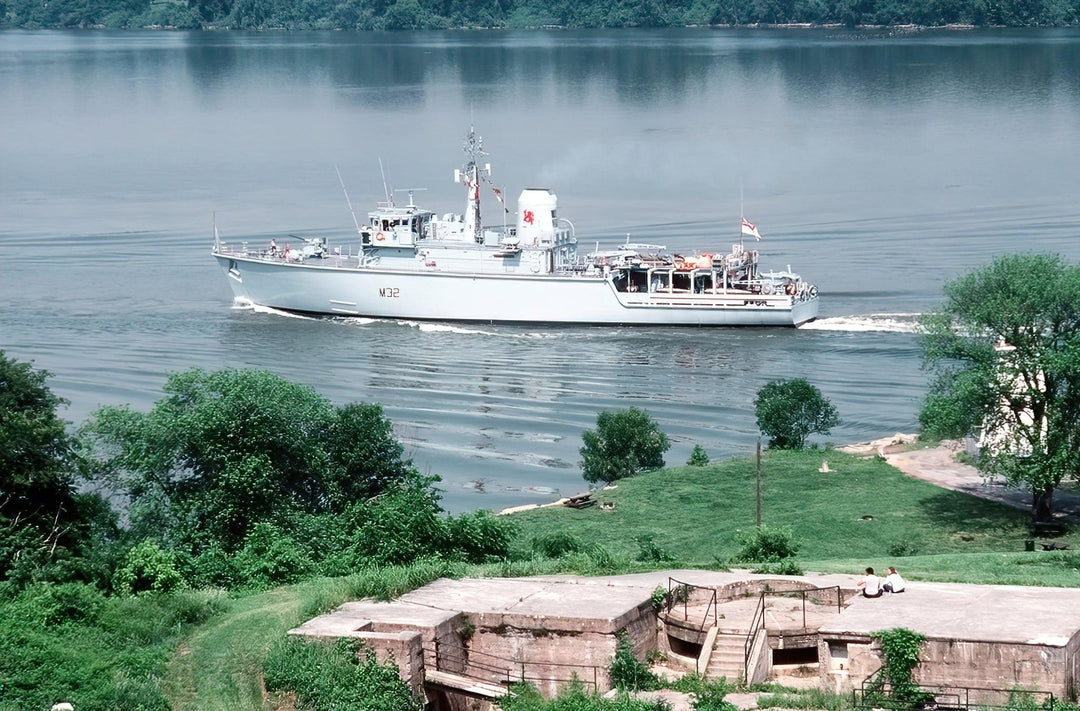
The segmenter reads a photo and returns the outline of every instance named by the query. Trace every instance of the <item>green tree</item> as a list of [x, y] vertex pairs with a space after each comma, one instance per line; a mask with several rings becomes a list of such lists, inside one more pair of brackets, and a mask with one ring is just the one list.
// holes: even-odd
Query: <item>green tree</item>
[[840, 422], [837, 410], [821, 391], [803, 378], [775, 380], [766, 384], [758, 393], [755, 402], [757, 424], [761, 432], [769, 438], [769, 446], [781, 449], [802, 449], [808, 436], [815, 433], [826, 434]]
[[297, 512], [313, 514], [340, 512], [385, 489], [388, 484], [408, 476], [411, 469], [378, 405], [350, 405], [337, 409], [310, 387], [289, 382], [268, 372], [245, 370], [204, 371], [196, 369], [170, 376], [165, 386], [166, 395], [148, 414], [117, 407], [102, 408], [93, 416], [84, 431], [95, 440], [102, 460], [102, 477], [128, 497], [133, 530], [138, 537], [154, 535], [197, 554], [218, 544], [227, 552], [237, 551], [255, 524], [264, 521], [281, 523]]
[[1053, 491], [1063, 480], [1080, 478], [1080, 299], [1080, 269], [1050, 254], [1019, 254], [1002, 257], [945, 285], [945, 304], [921, 321], [921, 340], [926, 365], [935, 375], [920, 416], [924, 432], [937, 437], [979, 436], [981, 445], [978, 467], [986, 476], [1000, 476], [1013, 484], [1033, 490], [1033, 520], [1042, 522], [1051, 516]]
[[73, 444], [67, 433], [64, 421], [57, 415], [57, 409], [67, 402], [52, 393], [46, 384], [48, 372], [34, 369], [30, 364], [7, 358], [0, 350], [0, 515], [45, 528], [51, 527], [54, 519], [65, 519], [72, 511], [73, 478]]
[[670, 441], [645, 410], [632, 407], [621, 411], [603, 411], [598, 414], [596, 429], [583, 432], [582, 437], [584, 444], [579, 450], [584, 478], [590, 482], [610, 482], [664, 466], [663, 454], [670, 448]]
[[77, 441], [69, 435], [56, 410], [67, 402], [51, 392], [46, 383], [49, 374], [26, 363], [7, 358], [0, 350], [0, 579], [9, 578], [21, 584], [40, 579], [68, 579], [93, 575], [96, 561], [82, 558], [91, 540], [104, 541], [111, 531], [112, 517], [101, 498], [95, 494], [78, 493], [76, 488], [82, 463]]

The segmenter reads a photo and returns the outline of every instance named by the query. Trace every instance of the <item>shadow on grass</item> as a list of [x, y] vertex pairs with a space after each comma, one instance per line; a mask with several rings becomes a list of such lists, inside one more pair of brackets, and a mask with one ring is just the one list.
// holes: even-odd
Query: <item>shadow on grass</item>
[[[1029, 515], [1025, 512], [1002, 504], [948, 491], [943, 491], [924, 498], [919, 502], [930, 523], [948, 536], [956, 546], [956, 550], [963, 550], [968, 543], [972, 552], [985, 549], [985, 544], [994, 541], [1000, 545], [1001, 540], [1015, 536], [1019, 548], [1023, 540], [1029, 538]], [[924, 551], [929, 554], [946, 551]]]

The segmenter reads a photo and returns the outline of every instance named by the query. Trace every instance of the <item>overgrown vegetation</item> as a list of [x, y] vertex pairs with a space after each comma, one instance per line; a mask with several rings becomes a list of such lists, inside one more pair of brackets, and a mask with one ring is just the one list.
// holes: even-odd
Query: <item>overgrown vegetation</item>
[[615, 655], [612, 659], [609, 671], [612, 686], [622, 691], [647, 691], [660, 688], [660, 681], [656, 675], [651, 672], [647, 664], [637, 658], [633, 644], [625, 633], [621, 633], [618, 638]]
[[872, 694], [883, 694], [891, 700], [907, 704], [913, 704], [920, 699], [921, 693], [913, 680], [913, 672], [920, 660], [920, 651], [926, 637], [902, 627], [871, 633], [871, 637], [880, 645], [883, 662], [879, 677], [874, 678], [867, 693]]
[[733, 562], [773, 563], [796, 556], [800, 545], [795, 541], [790, 528], [764, 525], [754, 528], [747, 532], [740, 532], [738, 536], [739, 550], [733, 558]]
[[129, 598], [105, 596], [96, 586], [83, 583], [42, 583], [34, 583], [0, 601], [0, 710], [48, 709], [58, 702], [67, 701], [79, 709], [138, 709], [167, 711], [171, 706], [162, 688], [168, 662], [178, 643], [193, 627], [211, 618], [225, 607], [226, 601], [220, 593], [187, 591], [168, 595], [151, 594]]
[[296, 708], [306, 711], [337, 711], [345, 708], [351, 711], [421, 711], [422, 707], [406, 684], [400, 680], [396, 666], [378, 664], [372, 653], [365, 653], [357, 640], [342, 640], [332, 643], [323, 643], [292, 638], [282, 640], [271, 652], [264, 666], [267, 691], [295, 693]]
[[126, 28], [151, 27], [261, 29], [411, 30], [474, 27], [650, 27], [800, 23], [839, 24], [848, 26], [913, 24], [935, 26], [957, 23], [985, 26], [1066, 25], [1076, 23], [1080, 13], [1076, 0], [1009, 0], [999, 3], [976, 0], [901, 2], [897, 0], [793, 0], [788, 2], [752, 0], [627, 0], [554, 3], [543, 0], [509, 0], [499, 3], [441, 0], [195, 0], [188, 3], [125, 0], [119, 3], [102, 0], [55, 0], [44, 4], [35, 0], [6, 0], [0, 3], [0, 24], [28, 28], [57, 27], [91, 27]]

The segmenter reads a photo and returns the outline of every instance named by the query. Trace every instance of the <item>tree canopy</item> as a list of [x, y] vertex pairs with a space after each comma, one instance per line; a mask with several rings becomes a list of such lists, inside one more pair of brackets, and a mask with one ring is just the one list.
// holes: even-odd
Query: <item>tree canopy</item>
[[664, 454], [670, 447], [670, 440], [645, 410], [632, 407], [621, 411], [603, 411], [598, 414], [596, 430], [584, 430], [582, 437], [584, 444], [579, 451], [582, 457], [581, 464], [584, 478], [590, 482], [610, 482], [664, 466]]
[[769, 446], [779, 449], [800, 449], [805, 446], [806, 440], [811, 434], [826, 434], [840, 422], [837, 410], [821, 391], [803, 378], [774, 380], [762, 387], [755, 400], [755, 409], [757, 424], [761, 432], [769, 438]]
[[578, 2], [552, 2], [548, 0], [507, 0], [495, 3], [472, 0], [194, 0], [187, 3], [144, 0], [0, 0], [0, 25], [29, 28], [105, 26], [109, 28], [176, 27], [182, 28], [395, 30], [445, 29], [453, 27], [669, 27], [693, 25], [733, 25], [797, 23], [843, 24], [847, 26], [913, 24], [932, 26], [960, 23], [982, 26], [1069, 25], [1080, 19], [1080, 4], [1075, 0], [1006, 0], [989, 4], [983, 0], [956, 0], [950, 3], [927, 0], [585, 0]]
[[197, 551], [218, 544], [227, 551], [235, 550], [258, 521], [284, 522], [291, 513], [341, 512], [406, 478], [412, 470], [379, 405], [352, 404], [337, 408], [310, 387], [292, 383], [266, 371], [240, 370], [204, 371], [195, 369], [170, 376], [164, 388], [167, 395], [145, 414], [122, 407], [105, 407], [95, 414], [84, 430], [97, 444], [103, 459], [104, 478], [127, 496], [134, 532], [158, 535]]
[[921, 321], [921, 340], [926, 365], [935, 375], [919, 417], [926, 434], [944, 437], [977, 436], [982, 444], [977, 466], [986, 475], [1000, 475], [1013, 484], [1032, 488], [1034, 517], [1039, 522], [1051, 514], [1053, 489], [1064, 479], [1080, 478], [1080, 269], [1051, 254], [1019, 254], [1004, 256], [945, 285], [945, 303]]

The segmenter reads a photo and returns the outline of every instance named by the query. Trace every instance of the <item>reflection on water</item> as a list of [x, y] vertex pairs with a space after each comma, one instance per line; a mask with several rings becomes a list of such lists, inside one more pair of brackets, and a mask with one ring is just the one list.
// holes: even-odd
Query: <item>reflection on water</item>
[[[1074, 197], [1080, 178], [1080, 30], [927, 32], [895, 37], [886, 32], [709, 30], [395, 33], [0, 33], [0, 255], [0, 348], [51, 370], [76, 422], [106, 402], [150, 407], [168, 374], [188, 367], [259, 367], [311, 384], [335, 401], [381, 401], [421, 469], [443, 475], [451, 508], [510, 505], [582, 488], [577, 466], [580, 434], [603, 408], [646, 406], [675, 441], [668, 461], [683, 462], [697, 443], [717, 457], [751, 449], [756, 435], [752, 402], [761, 384], [778, 377], [806, 376], [835, 401], [845, 422], [831, 435], [836, 441], [876, 437], [911, 428], [924, 385], [913, 328], [915, 316], [935, 305], [945, 279], [1003, 252], [1020, 249], [1057, 251], [1080, 260], [1080, 213]], [[298, 318], [257, 309], [233, 309], [227, 285], [209, 255], [211, 212], [227, 240], [257, 244], [290, 232], [340, 239], [352, 229], [333, 167], [339, 165], [359, 210], [381, 198], [380, 157], [394, 186], [427, 187], [423, 202], [440, 212], [462, 210], [460, 188], [449, 179], [470, 121], [486, 136], [496, 181], [511, 194], [539, 182], [553, 187], [586, 248], [633, 238], [687, 251], [725, 249], [737, 226], [740, 201], [767, 237], [757, 245], [768, 268], [792, 267], [820, 285], [824, 319], [796, 331], [528, 327]]]

